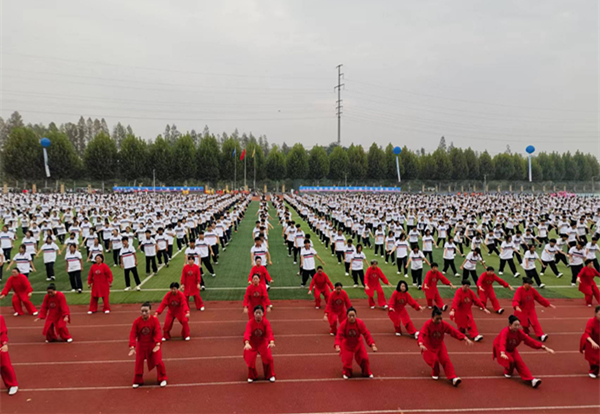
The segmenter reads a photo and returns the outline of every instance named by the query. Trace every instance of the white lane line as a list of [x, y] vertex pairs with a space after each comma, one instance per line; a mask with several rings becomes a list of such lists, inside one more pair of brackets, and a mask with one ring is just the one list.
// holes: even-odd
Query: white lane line
[[578, 406], [542, 406], [520, 407], [493, 407], [471, 408], [456, 408], [450, 409], [446, 408], [434, 409], [403, 409], [399, 408], [395, 410], [380, 410], [358, 411], [328, 412], [294, 413], [295, 414], [388, 414], [411, 413], [456, 413], [471, 412], [482, 413], [487, 411], [498, 412], [525, 411], [540, 411], [565, 410], [600, 409], [600, 405], [580, 405]]

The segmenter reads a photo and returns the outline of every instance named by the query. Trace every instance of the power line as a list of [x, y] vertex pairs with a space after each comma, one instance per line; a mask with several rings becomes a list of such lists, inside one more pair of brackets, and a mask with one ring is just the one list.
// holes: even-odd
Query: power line
[[341, 145], [341, 118], [342, 110], [341, 89], [344, 85], [340, 82], [344, 74], [340, 71], [343, 64], [339, 64], [337, 67], [338, 73], [338, 84], [334, 88], [334, 92], [337, 88], [338, 98], [336, 108], [336, 113], [338, 120], [337, 137], [337, 141], [338, 145]]

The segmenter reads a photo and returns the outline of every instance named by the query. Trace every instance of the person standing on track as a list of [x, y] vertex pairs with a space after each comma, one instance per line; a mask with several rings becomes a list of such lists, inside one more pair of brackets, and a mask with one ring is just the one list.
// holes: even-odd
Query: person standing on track
[[336, 282], [334, 286], [334, 290], [330, 296], [325, 309], [324, 320], [330, 324], [330, 335], [335, 336], [337, 333], [338, 322], [341, 324], [346, 318], [346, 312], [352, 306], [349, 298], [346, 292], [342, 288], [343, 286], [341, 282]]
[[443, 301], [439, 293], [437, 285], [438, 281], [440, 281], [453, 289], [456, 287], [438, 270], [438, 264], [434, 262], [430, 264], [432, 269], [428, 271], [425, 278], [423, 289], [425, 293], [428, 309], [436, 306], [443, 311], [447, 310], [447, 305], [443, 303]]
[[256, 357], [260, 354], [263, 365], [264, 375], [271, 382], [275, 382], [274, 364], [271, 350], [275, 345], [274, 336], [269, 321], [264, 316], [265, 309], [261, 305], [257, 305], [254, 309], [253, 316], [247, 323], [244, 335], [244, 349], [243, 356], [248, 368], [248, 382], [251, 383], [259, 378], [256, 368]]
[[310, 284], [308, 294], [310, 295], [314, 288], [315, 308], [320, 310], [321, 302], [321, 295], [322, 293], [326, 304], [329, 302], [330, 293], [334, 288], [334, 287], [327, 275], [323, 270], [323, 266], [318, 266], [316, 274], [313, 277]]
[[268, 313], [271, 309], [271, 303], [265, 285], [260, 284], [261, 278], [259, 274], [252, 275], [252, 283], [247, 287], [243, 302], [243, 312], [249, 315], [249, 320], [253, 318], [253, 313], [248, 310], [253, 309], [260, 305], [263, 309], [263, 314], [265, 309]]
[[148, 366], [148, 370], [152, 371], [156, 366], [158, 375], [158, 381], [161, 388], [167, 386], [167, 376], [164, 362], [162, 361], [161, 344], [161, 332], [160, 323], [157, 317], [151, 315], [151, 305], [148, 301], [141, 305], [141, 316], [134, 321], [130, 334], [129, 341], [129, 356], [136, 355], [135, 364], [135, 373], [133, 383], [134, 389], [144, 384], [143, 378], [144, 362], [146, 359]]
[[193, 297], [197, 310], [204, 311], [205, 308], [200, 295], [201, 282], [202, 276], [200, 267], [196, 264], [193, 256], [187, 256], [187, 263], [183, 268], [181, 278], [181, 289], [183, 292], [187, 302], [189, 302], [190, 297]]
[[519, 318], [513, 315], [508, 317], [509, 326], [505, 327], [495, 339], [493, 343], [493, 359], [496, 359], [500, 365], [504, 367], [504, 377], [511, 378], [513, 371], [516, 369], [523, 381], [529, 382], [533, 388], [537, 388], [541, 384], [541, 380], [533, 377], [527, 366], [522, 359], [517, 349], [521, 342], [534, 349], [542, 349], [551, 354], [555, 352], [541, 343], [531, 338], [523, 332]]
[[70, 311], [63, 293], [57, 290], [53, 282], [47, 286], [47, 294], [44, 298], [43, 303], [40, 309], [38, 317], [33, 321], [45, 320], [45, 324], [42, 333], [46, 338], [46, 342], [55, 342], [59, 336], [64, 340], [69, 343], [73, 341], [66, 324], [70, 322]]
[[467, 331], [474, 342], [478, 342], [482, 340], [483, 336], [479, 334], [472, 312], [473, 303], [487, 314], [490, 314], [489, 310], [485, 309], [482, 302], [477, 297], [474, 292], [470, 289], [470, 281], [466, 279], [462, 281], [462, 287], [456, 291], [452, 304], [450, 314], [450, 318], [455, 320], [455, 322], [460, 332], [465, 334]]
[[8, 351], [8, 342], [7, 329], [4, 317], [0, 314], [0, 375], [8, 391], [9, 396], [15, 395], [18, 391], [18, 384], [15, 372], [12, 365]]
[[594, 277], [600, 277], [600, 273], [594, 268], [594, 262], [588, 258], [585, 262], [585, 266], [579, 273], [577, 279], [578, 284], [579, 282], [579, 291], [585, 295], [585, 301], [587, 306], [590, 307], [592, 306], [593, 298], [596, 298], [596, 301], [600, 303], [600, 293], [598, 288], [594, 280]]
[[343, 365], [343, 378], [346, 379], [352, 377], [352, 362], [355, 358], [357, 363], [361, 368], [363, 377], [374, 378], [370, 368], [369, 358], [362, 338], [363, 336], [368, 346], [375, 352], [378, 350], [371, 335], [363, 321], [357, 318], [357, 313], [355, 309], [351, 307], [346, 312], [346, 319], [341, 323], [337, 332], [335, 343], [335, 350], [340, 354]]
[[266, 267], [262, 265], [262, 259], [259, 255], [255, 259], [255, 264], [252, 268], [249, 275], [248, 280], [249, 285], [252, 283], [252, 279], [254, 275], [260, 275], [260, 284], [265, 286], [269, 291], [270, 285], [273, 281]]
[[589, 375], [591, 378], [596, 379], [600, 374], [600, 306], [596, 306], [594, 316], [588, 320], [584, 333], [581, 338], [580, 343], [580, 352], [583, 353], [590, 366]]
[[487, 267], [486, 272], [482, 273], [479, 278], [477, 284], [479, 298], [485, 307], [487, 307], [487, 300], [489, 299], [495, 312], [498, 314], [502, 314], [504, 310], [500, 305], [495, 294], [493, 283], [496, 282], [505, 288], [514, 291], [514, 288], [494, 273], [494, 267]]
[[366, 282], [365, 287], [365, 292], [368, 297], [368, 302], [371, 309], [375, 309], [374, 295], [377, 293], [378, 305], [384, 309], [388, 308], [383, 290], [381, 285], [380, 280], [386, 285], [391, 286], [391, 284], [378, 266], [378, 260], [371, 260], [371, 266], [367, 270], [365, 277]]
[[462, 381], [456, 374], [452, 363], [450, 360], [444, 341], [445, 333], [456, 339], [464, 341], [468, 345], [474, 344], [463, 334], [446, 322], [442, 320], [442, 311], [436, 306], [432, 311], [432, 318], [426, 321], [419, 333], [418, 340], [418, 344], [421, 350], [424, 361], [432, 368], [432, 378], [438, 381], [440, 372], [440, 364], [441, 364], [448, 379], [451, 380], [453, 386], [458, 386]]
[[15, 312], [14, 316], [24, 315], [22, 304], [24, 305], [28, 313], [34, 316], [39, 315], [37, 310], [30, 300], [33, 290], [27, 277], [19, 273], [18, 269], [14, 269], [12, 269], [11, 275], [5, 285], [4, 288], [0, 294], [0, 300], [6, 297], [11, 290], [13, 290], [12, 301], [13, 308]]
[[528, 277], [523, 279], [523, 285], [517, 289], [513, 298], [513, 307], [515, 310], [515, 315], [520, 321], [525, 333], [529, 335], [529, 326], [533, 328], [535, 334], [539, 337], [541, 342], [545, 342], [549, 336], [544, 333], [538, 320], [535, 308], [535, 301], [536, 301], [545, 307], [557, 308], [542, 296], [537, 291], [532, 285], [532, 280]]
[[186, 341], [190, 341], [190, 330], [189, 325], [190, 311], [187, 298], [184, 295], [179, 289], [180, 285], [176, 282], [172, 282], [170, 285], [170, 290], [163, 299], [154, 315], [157, 318], [167, 307], [168, 309], [163, 328], [163, 333], [162, 342], [171, 339], [170, 332], [173, 326], [174, 320], [176, 319], [181, 323], [182, 327], [181, 337]]
[[104, 261], [104, 257], [101, 253], [95, 256], [95, 263], [91, 267], [88, 276], [88, 288], [91, 288], [91, 296], [88, 314], [94, 313], [97, 311], [99, 298], [101, 297], [103, 301], [103, 311], [106, 315], [110, 313], [109, 295], [113, 280], [113, 276], [109, 266]]
[[412, 306], [415, 310], [420, 311], [423, 309], [412, 297], [408, 292], [408, 285], [405, 281], [401, 280], [398, 284], [390, 299], [388, 309], [388, 315], [391, 321], [393, 322], [396, 336], [402, 336], [402, 325], [404, 326], [408, 334], [413, 336], [417, 339], [419, 333], [414, 326], [405, 308], [407, 305]]

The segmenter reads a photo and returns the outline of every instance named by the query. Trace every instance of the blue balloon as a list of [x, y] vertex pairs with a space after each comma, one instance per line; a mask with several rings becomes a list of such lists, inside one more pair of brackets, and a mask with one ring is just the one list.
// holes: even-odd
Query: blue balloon
[[40, 142], [42, 146], [42, 147], [47, 148], [50, 146], [51, 142], [48, 138], [45, 137], [41, 139]]
[[535, 150], [535, 147], [531, 145], [530, 145], [526, 147], [526, 151], [528, 154], [532, 154]]
[[393, 151], [395, 155], [399, 155], [400, 154], [402, 150], [401, 147], [397, 146], [393, 149]]

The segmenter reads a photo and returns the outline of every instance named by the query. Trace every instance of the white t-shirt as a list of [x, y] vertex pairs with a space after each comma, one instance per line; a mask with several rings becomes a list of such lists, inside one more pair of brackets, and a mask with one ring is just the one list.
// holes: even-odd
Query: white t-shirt
[[11, 259], [16, 262], [16, 265], [20, 273], [25, 274], [29, 274], [31, 271], [30, 261], [32, 260], [31, 255], [26, 252], [22, 254], [18, 253]]
[[135, 266], [135, 249], [130, 245], [127, 247], [122, 247], [120, 252], [120, 256], [122, 260], [124, 269], [128, 269], [136, 267]]
[[347, 263], [351, 263], [353, 255], [356, 253], [356, 249], [354, 245], [349, 245], [351, 246], [346, 246], [344, 251], [345, 253], [345, 262]]
[[507, 260], [513, 259], [512, 258], [515, 247], [513, 243], [505, 241], [501, 243], [501, 250], [500, 259]]
[[481, 261], [481, 256], [470, 251], [467, 255], [465, 265], [465, 269], [470, 270], [475, 270], [477, 267], [477, 262]]
[[542, 261], [549, 262], [551, 262], [555, 260], [555, 255], [558, 250], [559, 250], [557, 246], [551, 246], [550, 244], [546, 244], [543, 251], [542, 252], [542, 257], [541, 255]]
[[82, 254], [78, 251], [73, 252], [75, 253], [66, 252], [65, 259], [67, 263], [67, 272], [80, 271], [82, 270], [81, 262], [82, 258]]
[[147, 257], [151, 257], [156, 255], [156, 242], [154, 238], [150, 237], [151, 238], [145, 238], [142, 242], [141, 244], [145, 254]]
[[430, 252], [433, 250], [433, 246], [434, 238], [430, 235], [428, 236], [426, 235], [422, 237], [423, 243], [423, 251]]
[[452, 260], [455, 258], [456, 250], [456, 245], [453, 243], [445, 242], [444, 245], [444, 253], [443, 258], [448, 260]]
[[156, 235], [155, 239], [157, 243], [159, 251], [160, 250], [166, 250], [168, 246], [168, 241], [167, 236], [164, 232], [162, 235], [158, 234]]
[[345, 243], [346, 241], [344, 236], [336, 236], [334, 240], [335, 244], [335, 250], [339, 252], [344, 251]]
[[578, 266], [583, 264], [584, 262], [585, 254], [585, 250], [583, 249], [579, 250], [576, 246], [574, 246], [569, 249], [569, 254], [571, 255], [572, 259], [570, 264], [573, 266]]
[[[200, 266], [200, 261], [201, 253], [199, 248], [197, 247], [193, 248], [189, 247], [185, 249], [185, 254], [189, 259], [189, 257], [193, 257], [194, 259], [194, 263], [199, 266]], [[187, 259], [186, 262], [187, 264]]]
[[209, 244], [206, 239], [202, 240], [198, 239], [196, 241], [196, 248], [199, 252], [201, 258], [205, 258], [209, 256], [210, 254]]
[[42, 252], [43, 250], [44, 263], [52, 263], [56, 261], [57, 253], [59, 250], [58, 246], [53, 242], [50, 244], [44, 243], [41, 248]]
[[537, 252], [531, 253], [531, 251], [526, 251], [524, 255], [522, 266], [525, 270], [531, 270], [535, 269], [535, 263], [537, 259], [539, 259]]
[[268, 250], [262, 245], [260, 247], [256, 247], [255, 244], [251, 249], [251, 253], [253, 257], [254, 261], [255, 261], [257, 257], [259, 257], [263, 260], [260, 262], [264, 265], [266, 262], [266, 254]]
[[363, 252], [359, 253], [355, 252], [352, 256], [352, 260], [351, 269], [354, 271], [363, 270], [363, 260], [366, 260], [366, 256]]
[[99, 243], [98, 245], [94, 245], [89, 248], [89, 249], [91, 256], [91, 260], [94, 261], [95, 261], [95, 257], [103, 252], [103, 246]]
[[423, 268], [423, 262], [425, 257], [422, 251], [418, 251], [415, 255], [415, 251], [411, 251], [409, 254], [409, 258], [411, 259], [411, 269], [414, 270], [418, 270]]
[[303, 247], [300, 252], [301, 255], [303, 260], [303, 264], [302, 266], [303, 270], [314, 270], [315, 268], [315, 261], [316, 251], [311, 247], [307, 249]]
[[122, 248], [122, 237], [118, 235], [116, 236], [112, 236], [110, 237], [110, 241], [112, 244], [112, 249], [114, 250], [118, 250]]
[[406, 240], [400, 241], [402, 240], [398, 240], [397, 242], [396, 240], [396, 257], [399, 258], [403, 258], [407, 256], [409, 251], [409, 244]]
[[4, 249], [8, 249], [12, 247], [12, 242], [14, 239], [14, 235], [13, 233], [9, 231], [10, 232], [0, 232], [0, 247]]
[[596, 244], [593, 245], [591, 242], [588, 242], [585, 247], [586, 253], [587, 251], [586, 259], [588, 259], [592, 260], [596, 258], [596, 253], [599, 249], [599, 246]]

